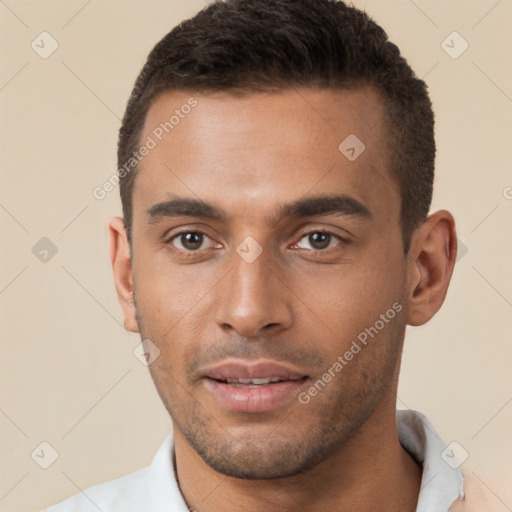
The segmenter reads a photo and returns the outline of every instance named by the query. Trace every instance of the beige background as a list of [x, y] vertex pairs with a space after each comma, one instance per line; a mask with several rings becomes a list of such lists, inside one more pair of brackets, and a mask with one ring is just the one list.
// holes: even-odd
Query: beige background
[[[134, 80], [152, 46], [177, 23], [205, 6], [205, 0], [37, 2], [0, 0], [2, 68], [0, 78], [2, 187], [0, 193], [0, 220], [2, 243], [0, 283], [1, 347], [0, 415], [1, 451], [0, 510], [11, 512], [36, 511], [89, 486], [146, 466], [171, 427], [145, 367], [132, 354], [140, 339], [124, 330], [109, 268], [106, 222], [121, 211], [117, 188], [100, 202], [91, 193], [116, 170], [115, 151], [120, 119]], [[427, 79], [437, 115], [438, 160], [434, 209], [449, 208], [457, 219], [459, 237], [467, 251], [460, 258], [444, 308], [429, 325], [408, 330], [398, 405], [426, 412], [447, 443], [456, 441], [470, 454], [462, 469], [474, 473], [500, 497], [501, 489], [494, 482], [512, 474], [512, 410], [511, 353], [512, 283], [510, 279], [512, 199], [511, 147], [512, 79], [510, 59], [512, 0], [448, 1], [359, 1], [354, 3], [370, 12], [400, 47], [419, 75]], [[48, 59], [42, 59], [29, 45], [43, 31], [48, 31], [60, 46]], [[43, 440], [51, 444], [60, 456], [47, 470], [42, 469], [30, 456]], [[470, 44], [459, 58], [451, 58], [440, 44], [455, 30]], [[59, 249], [46, 263], [39, 261], [31, 249], [44, 236]], [[451, 36], [446, 42], [460, 51], [462, 41]], [[512, 510], [512, 502], [504, 502], [504, 510]]]

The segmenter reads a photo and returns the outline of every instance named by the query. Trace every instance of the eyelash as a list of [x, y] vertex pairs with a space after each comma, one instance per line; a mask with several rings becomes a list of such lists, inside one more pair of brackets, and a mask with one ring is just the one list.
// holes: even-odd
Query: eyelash
[[[298, 239], [293, 245], [295, 246], [305, 237], [317, 233], [328, 235], [333, 237], [339, 241], [334, 247], [329, 247], [325, 249], [298, 249], [301, 250], [305, 250], [311, 253], [322, 253], [326, 254], [336, 247], [341, 244], [349, 244], [350, 240], [339, 235], [327, 229], [321, 229], [317, 230], [313, 230], [302, 233]], [[175, 233], [166, 240], [166, 243], [172, 245], [173, 240], [185, 234], [191, 234], [202, 235], [213, 240], [207, 233], [199, 230], [192, 230], [185, 230]], [[206, 249], [186, 250], [174, 247], [174, 249], [183, 253], [185, 257], [193, 257]]]
[[318, 230], [313, 230], [302, 233], [299, 238], [297, 243], [293, 244], [296, 245], [305, 237], [317, 233], [321, 234], [328, 235], [338, 240], [338, 242], [335, 246], [324, 249], [299, 249], [302, 250], [306, 250], [311, 253], [318, 254], [316, 253], [328, 254], [337, 247], [342, 244], [347, 245], [350, 241], [350, 240], [339, 235], [330, 230], [326, 229], [322, 229]]
[[[202, 231], [198, 230], [188, 229], [189, 230], [184, 230], [176, 233], [169, 237], [166, 241], [167, 244], [172, 244], [173, 241], [183, 235], [188, 234], [202, 235], [213, 240], [208, 234]], [[188, 255], [191, 254], [196, 254], [205, 249], [201, 249], [194, 251], [188, 250], [184, 250], [176, 247], [175, 249]]]

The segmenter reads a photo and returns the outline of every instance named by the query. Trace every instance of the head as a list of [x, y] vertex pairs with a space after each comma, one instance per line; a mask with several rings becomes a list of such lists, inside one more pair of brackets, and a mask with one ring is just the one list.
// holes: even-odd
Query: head
[[[151, 376], [173, 420], [176, 437], [185, 441], [212, 469], [241, 478], [274, 478], [301, 473], [351, 443], [372, 418], [394, 418], [395, 397], [405, 326], [428, 322], [442, 304], [451, 275], [455, 253], [453, 218], [445, 211], [427, 217], [431, 201], [435, 151], [432, 108], [424, 82], [418, 79], [382, 29], [360, 11], [334, 0], [229, 0], [214, 3], [170, 32], [154, 48], [136, 82], [120, 130], [118, 157], [124, 218], [111, 221], [112, 256], [116, 285], [125, 316], [125, 327], [151, 341], [161, 353], [150, 365]], [[286, 382], [242, 389], [222, 382], [238, 371], [239, 362], [249, 374], [278, 372]]]

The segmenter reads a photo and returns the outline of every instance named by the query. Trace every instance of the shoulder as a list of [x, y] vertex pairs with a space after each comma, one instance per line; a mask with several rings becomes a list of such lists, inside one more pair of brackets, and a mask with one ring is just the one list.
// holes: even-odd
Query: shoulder
[[103, 512], [160, 512], [172, 505], [176, 511], [181, 510], [187, 510], [186, 505], [182, 499], [173, 466], [174, 454], [173, 436], [171, 434], [164, 440], [153, 459], [151, 465], [145, 468], [117, 479], [87, 488], [65, 500], [44, 510], [43, 512]]
[[509, 512], [512, 504], [512, 495], [510, 483], [494, 481], [490, 482], [485, 482], [472, 471], [467, 471], [464, 476], [464, 498], [455, 502], [450, 509], [450, 512]]
[[99, 509], [103, 512], [115, 512], [119, 511], [128, 512], [131, 510], [143, 510], [145, 502], [147, 502], [148, 485], [147, 484], [147, 472], [148, 468], [145, 468], [120, 478], [87, 488], [65, 500], [44, 510], [43, 512], [98, 512]]

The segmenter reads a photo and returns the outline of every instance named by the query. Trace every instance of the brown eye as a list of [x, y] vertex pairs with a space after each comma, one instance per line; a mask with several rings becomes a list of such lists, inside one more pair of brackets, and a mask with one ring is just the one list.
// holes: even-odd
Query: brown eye
[[206, 237], [203, 233], [197, 232], [184, 232], [172, 237], [171, 242], [178, 248], [187, 251], [195, 251], [201, 248], [204, 242]]
[[301, 239], [297, 246], [302, 249], [317, 250], [323, 250], [330, 247], [334, 245], [332, 242], [340, 242], [341, 238], [333, 234], [326, 232], [319, 231], [315, 231], [304, 235]]
[[318, 249], [323, 249], [329, 246], [330, 241], [331, 239], [331, 235], [324, 233], [314, 233], [309, 235], [309, 239], [308, 240], [313, 248]]

